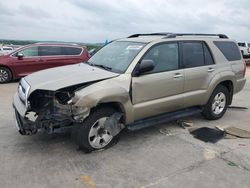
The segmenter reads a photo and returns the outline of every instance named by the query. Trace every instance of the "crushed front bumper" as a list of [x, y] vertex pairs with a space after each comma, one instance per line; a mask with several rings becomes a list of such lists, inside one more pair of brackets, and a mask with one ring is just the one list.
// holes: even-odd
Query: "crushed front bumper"
[[26, 118], [21, 117], [17, 110], [15, 109], [14, 108], [15, 112], [15, 116], [16, 126], [18, 130], [21, 135], [29, 135], [34, 134], [38, 131], [35, 129], [34, 130], [34, 125], [32, 125], [31, 121], [27, 120], [26, 119]]
[[26, 107], [22, 102], [19, 97], [17, 93], [14, 95], [13, 102], [14, 114], [15, 118], [16, 126], [20, 134], [25, 135], [29, 135], [34, 134], [38, 131], [37, 130], [35, 126], [35, 122], [30, 121], [26, 116], [25, 117], [27, 111]]

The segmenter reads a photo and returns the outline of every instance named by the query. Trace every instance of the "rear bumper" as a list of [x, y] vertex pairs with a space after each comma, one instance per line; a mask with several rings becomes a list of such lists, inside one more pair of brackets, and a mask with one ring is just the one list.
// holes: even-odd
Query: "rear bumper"
[[236, 82], [234, 90], [234, 94], [237, 93], [243, 89], [246, 82], [246, 78], [241, 78], [243, 79], [236, 80]]

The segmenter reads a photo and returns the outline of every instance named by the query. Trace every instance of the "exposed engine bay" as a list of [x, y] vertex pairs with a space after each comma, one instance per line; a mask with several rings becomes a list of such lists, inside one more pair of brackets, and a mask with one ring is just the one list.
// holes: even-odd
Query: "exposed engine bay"
[[[85, 107], [75, 106], [71, 99], [74, 97], [74, 93], [80, 87], [78, 86], [67, 88], [56, 91], [36, 90], [30, 94], [28, 101], [28, 109], [22, 123], [24, 127], [23, 128], [23, 134], [35, 134], [38, 129], [43, 129], [49, 133], [49, 134], [66, 131], [69, 127], [70, 129], [74, 123], [81, 123], [89, 114], [90, 110]], [[90, 84], [84, 84], [85, 87]]]

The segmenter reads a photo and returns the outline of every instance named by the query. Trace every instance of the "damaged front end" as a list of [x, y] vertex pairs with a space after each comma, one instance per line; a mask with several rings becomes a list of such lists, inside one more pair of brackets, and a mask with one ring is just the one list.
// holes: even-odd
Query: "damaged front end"
[[[16, 97], [26, 106], [26, 111], [22, 116], [18, 111], [15, 105], [15, 98], [14, 100], [14, 104], [16, 120], [19, 131], [22, 135], [30, 135], [34, 134], [39, 130], [44, 130], [50, 134], [54, 133], [65, 132], [71, 129], [74, 123], [81, 123], [89, 114], [89, 108], [80, 106], [75, 106], [73, 102], [75, 88], [66, 88], [57, 91], [37, 90], [31, 93], [27, 100], [24, 100], [19, 93]], [[24, 92], [25, 92], [25, 89], [20, 90]]]

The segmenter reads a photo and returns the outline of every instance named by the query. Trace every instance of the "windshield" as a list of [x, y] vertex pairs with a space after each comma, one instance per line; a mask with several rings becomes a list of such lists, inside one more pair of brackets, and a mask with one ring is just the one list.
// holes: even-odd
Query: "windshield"
[[145, 45], [145, 43], [132, 42], [128, 42], [116, 41], [107, 45], [100, 50], [93, 56], [88, 61], [91, 65], [96, 66], [103, 68], [105, 68], [108, 70], [121, 73], [124, 73], [132, 61], [135, 57]]

